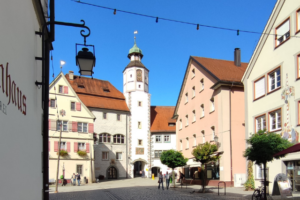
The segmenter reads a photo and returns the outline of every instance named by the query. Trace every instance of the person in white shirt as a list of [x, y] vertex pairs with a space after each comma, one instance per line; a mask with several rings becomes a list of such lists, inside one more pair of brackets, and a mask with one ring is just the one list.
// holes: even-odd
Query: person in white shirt
[[168, 171], [167, 171], [165, 176], [166, 182], [166, 187], [168, 191], [169, 186], [169, 182], [170, 178], [169, 180], [170, 176], [168, 173]]
[[159, 174], [159, 178], [158, 182], [159, 184], [158, 189], [160, 189], [160, 184], [162, 184], [162, 190], [164, 190], [163, 181], [163, 176], [161, 170]]

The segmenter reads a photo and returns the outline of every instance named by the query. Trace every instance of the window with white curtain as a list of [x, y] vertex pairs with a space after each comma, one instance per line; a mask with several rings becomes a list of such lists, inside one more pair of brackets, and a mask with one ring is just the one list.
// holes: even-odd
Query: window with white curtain
[[183, 149], [182, 140], [180, 140], [180, 150], [182, 150]]
[[205, 143], [205, 131], [203, 130], [201, 131], [202, 135], [202, 143]]
[[194, 141], [193, 147], [194, 146], [196, 146], [197, 145], [196, 140], [196, 134], [193, 135]]
[[192, 78], [195, 77], [195, 69], [192, 69]]
[[275, 131], [281, 129], [281, 109], [277, 109], [279, 110], [276, 110], [272, 112], [269, 113], [269, 124], [270, 122], [269, 127], [270, 131]]
[[185, 94], [186, 101], [185, 101], [187, 104], [188, 100], [188, 93]]
[[263, 77], [259, 79], [254, 82], [254, 99], [256, 99], [260, 97], [265, 95], [265, 77]]
[[215, 127], [213, 126], [211, 127], [212, 135], [212, 140], [214, 140], [215, 134]]
[[299, 31], [300, 31], [300, 9], [298, 9], [296, 15], [296, 20], [297, 24], [296, 25], [296, 30]]
[[275, 30], [276, 36], [275, 34], [276, 46], [277, 46], [284, 42], [285, 41], [290, 38], [290, 20], [288, 19], [279, 26], [275, 29]]
[[281, 87], [281, 81], [280, 68], [277, 69], [273, 71], [268, 74], [268, 87], [269, 85], [268, 91], [270, 92], [276, 89]]
[[189, 138], [187, 136], [186, 141], [186, 149], [190, 148], [189, 147]]
[[180, 129], [182, 129], [182, 119], [180, 119]]
[[265, 130], [266, 128], [266, 116], [264, 115], [260, 116], [259, 116], [255, 118], [255, 130], [256, 128], [255, 132], [258, 132], [260, 130]]
[[200, 91], [204, 90], [204, 79], [201, 79], [200, 82], [200, 89], [201, 87]]
[[212, 113], [215, 109], [214, 100], [214, 98], [211, 98], [210, 100], [211, 104], [211, 111]]
[[300, 53], [297, 57], [297, 76], [299, 79], [300, 75]]

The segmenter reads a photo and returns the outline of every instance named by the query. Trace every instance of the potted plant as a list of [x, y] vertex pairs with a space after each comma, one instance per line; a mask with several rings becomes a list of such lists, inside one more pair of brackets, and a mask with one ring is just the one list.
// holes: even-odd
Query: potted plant
[[60, 156], [67, 156], [68, 154], [69, 153], [65, 150], [61, 150], [59, 151], [61, 152], [57, 152], [57, 156], [58, 154], [59, 153]]
[[80, 150], [76, 152], [78, 153], [77, 154], [80, 156], [82, 156], [82, 157], [87, 155], [86, 151], [82, 151]]

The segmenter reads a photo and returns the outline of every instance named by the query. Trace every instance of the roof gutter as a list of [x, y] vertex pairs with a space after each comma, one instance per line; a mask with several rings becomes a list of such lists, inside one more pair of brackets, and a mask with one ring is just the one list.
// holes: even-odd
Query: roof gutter
[[243, 83], [241, 82], [236, 82], [232, 81], [234, 82], [230, 81], [220, 80], [217, 82], [212, 86], [211, 87], [210, 89], [215, 89], [213, 90], [217, 89], [222, 86], [228, 86], [232, 87], [233, 86], [240, 87], [244, 87]]

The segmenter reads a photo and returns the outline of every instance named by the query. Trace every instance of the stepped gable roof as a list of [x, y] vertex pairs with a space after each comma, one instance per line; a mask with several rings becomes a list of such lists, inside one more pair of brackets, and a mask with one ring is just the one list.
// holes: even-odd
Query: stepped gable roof
[[126, 103], [124, 95], [118, 90], [108, 81], [101, 80], [84, 77], [81, 77], [74, 75], [74, 79], [72, 80], [69, 79], [69, 74], [64, 75], [82, 102], [88, 107], [93, 108], [97, 108], [114, 110], [125, 111], [129, 112], [130, 111]]
[[172, 126], [169, 126], [169, 123], [176, 123], [176, 121], [175, 119], [171, 119], [173, 115], [175, 108], [175, 106], [151, 106], [150, 110], [151, 114], [151, 126], [150, 131], [153, 132], [176, 132], [176, 125]]
[[219, 81], [242, 82], [241, 81], [241, 80], [246, 69], [247, 69], [248, 63], [241, 63], [241, 67], [237, 67], [234, 63], [234, 61], [223, 60], [208, 58], [201, 57], [191, 56], [193, 60], [194, 60], [203, 68], [207, 70]]

